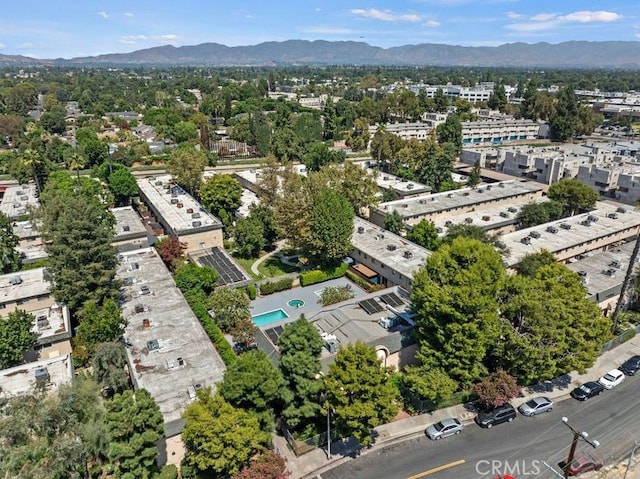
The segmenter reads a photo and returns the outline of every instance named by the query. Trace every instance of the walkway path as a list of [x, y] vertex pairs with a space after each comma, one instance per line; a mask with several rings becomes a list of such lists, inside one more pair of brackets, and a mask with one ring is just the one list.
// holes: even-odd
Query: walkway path
[[272, 251], [264, 255], [256, 260], [251, 266], [251, 270], [256, 276], [260, 277], [260, 274], [258, 268], [262, 263], [271, 257], [275, 255], [284, 248], [285, 244], [285, 240], [281, 240], [276, 243], [276, 248]]

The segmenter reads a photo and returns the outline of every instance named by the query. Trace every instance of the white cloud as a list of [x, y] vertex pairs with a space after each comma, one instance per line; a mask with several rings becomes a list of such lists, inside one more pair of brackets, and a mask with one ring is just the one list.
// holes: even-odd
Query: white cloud
[[126, 17], [134, 17], [134, 14], [131, 12], [125, 12], [122, 14]]
[[140, 34], [136, 35], [126, 35], [121, 37], [119, 41], [124, 44], [136, 44], [142, 42], [171, 42], [179, 39], [180, 37], [178, 35], [174, 34], [152, 35], [152, 36]]
[[624, 18], [615, 12], [601, 11], [577, 11], [565, 15], [561, 15], [546, 13], [542, 13], [529, 17], [527, 21], [510, 24], [505, 27], [511, 30], [521, 32], [533, 32], [553, 29], [561, 25], [581, 23], [610, 23]]
[[152, 36], [151, 38], [152, 40], [163, 41], [174, 41], [180, 38], [179, 37], [179, 36], [175, 34], [162, 34], [164, 35]]
[[391, 22], [417, 22], [421, 20], [419, 15], [413, 14], [395, 14], [388, 10], [380, 10], [372, 8], [370, 9], [352, 9], [351, 13], [360, 17]]
[[321, 10], [322, 9], [318, 7], [316, 8], [315, 9], [316, 12], [320, 12]]
[[144, 35], [125, 35], [120, 38], [120, 43], [127, 44], [135, 44], [139, 42], [137, 41], [142, 41], [147, 40], [148, 37]]
[[100, 11], [99, 13], [98, 11], [98, 15], [102, 17], [104, 19], [105, 19], [109, 18], [109, 14], [108, 13], [104, 11]]
[[556, 18], [558, 14], [545, 13], [541, 13], [531, 17], [530, 20], [535, 21], [543, 22], [552, 20]]
[[5, 48], [5, 44], [1, 43], [0, 44], [0, 50]]
[[506, 12], [507, 19], [508, 18], [512, 20], [517, 20], [526, 18], [526, 15], [517, 13], [516, 12], [508, 11], [510, 12]]
[[425, 25], [423, 26], [434, 28], [440, 26], [440, 22], [433, 20], [429, 20], [422, 24]]
[[611, 22], [616, 21], [622, 18], [622, 16], [614, 12], [602, 11], [577, 11], [558, 18], [563, 21], [568, 22], [586, 23], [597, 22]]
[[254, 15], [249, 14], [245, 14], [244, 16], [244, 18], [249, 19], [255, 18], [252, 16]]

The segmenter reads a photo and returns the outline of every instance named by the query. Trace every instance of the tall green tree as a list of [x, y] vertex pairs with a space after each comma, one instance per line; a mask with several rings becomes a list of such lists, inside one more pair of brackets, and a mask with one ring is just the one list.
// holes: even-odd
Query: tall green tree
[[498, 296], [503, 325], [500, 340], [494, 343], [491, 354], [492, 362], [502, 367], [525, 384], [553, 378], [574, 370], [583, 371], [592, 366], [601, 351], [602, 344], [610, 338], [610, 320], [602, 315], [597, 305], [589, 300], [579, 276], [563, 265], [555, 263], [539, 267], [532, 276], [512, 275]]
[[167, 166], [167, 171], [174, 177], [176, 182], [193, 196], [195, 197], [202, 182], [202, 175], [208, 163], [208, 159], [207, 155], [204, 151], [188, 148], [178, 148], [171, 152]]
[[264, 233], [264, 224], [255, 216], [251, 217], [238, 219], [234, 231], [234, 246], [237, 254], [242, 257], [249, 258], [255, 258], [266, 244]]
[[566, 178], [550, 186], [547, 193], [548, 199], [564, 204], [564, 215], [572, 215], [576, 214], [581, 210], [585, 210], [594, 207], [599, 198], [598, 193], [578, 180], [573, 178]]
[[551, 139], [563, 142], [572, 138], [575, 134], [578, 127], [580, 106], [575, 94], [573, 84], [569, 84], [559, 92], [556, 105], [555, 112], [551, 117], [549, 123], [549, 131]]
[[542, 267], [551, 265], [557, 262], [555, 256], [546, 249], [542, 249], [541, 251], [525, 255], [521, 261], [512, 268], [519, 274], [525, 276], [534, 277], [538, 270]]
[[315, 422], [321, 412], [320, 395], [322, 384], [317, 377], [321, 369], [319, 359], [323, 345], [323, 341], [315, 327], [302, 315], [299, 319], [286, 325], [278, 341], [278, 346], [281, 356], [279, 366], [285, 385], [283, 392], [283, 404], [285, 404], [282, 414], [289, 429], [300, 431], [306, 426]]
[[389, 231], [395, 234], [399, 235], [404, 227], [404, 222], [402, 216], [394, 209], [391, 213], [387, 213], [384, 218], [384, 228]]
[[308, 171], [319, 171], [323, 166], [333, 164], [340, 164], [344, 162], [346, 156], [343, 151], [335, 150], [330, 150], [328, 146], [325, 143], [317, 142], [309, 146], [307, 153], [306, 153], [303, 161]]
[[369, 123], [367, 119], [361, 117], [356, 119], [355, 119], [353, 131], [350, 131], [346, 140], [346, 145], [356, 152], [366, 150], [368, 146], [370, 137], [369, 130]]
[[112, 214], [96, 195], [93, 189], [98, 182], [85, 178], [86, 182], [76, 184], [75, 189], [67, 190], [61, 183], [57, 188], [55, 183], [48, 184], [42, 196], [42, 205], [40, 211], [42, 222], [41, 233], [47, 244], [46, 248], [49, 255], [49, 270], [53, 276], [52, 291], [57, 300], [64, 302], [75, 313], [86, 301], [93, 300], [100, 305], [105, 299], [116, 297], [119, 285], [115, 279], [115, 271], [118, 262], [115, 249], [112, 245], [113, 236], [114, 218]]
[[550, 222], [561, 218], [565, 211], [565, 204], [558, 201], [550, 200], [552, 201], [538, 202], [533, 202], [523, 205], [518, 213], [517, 217], [520, 222], [522, 228], [526, 228]]
[[247, 296], [242, 290], [228, 287], [221, 287], [212, 292], [209, 297], [209, 306], [212, 312], [217, 325], [225, 332], [230, 332], [238, 323], [250, 318], [250, 302]]
[[393, 419], [400, 408], [396, 402], [397, 391], [391, 382], [390, 371], [382, 367], [374, 349], [360, 342], [343, 347], [339, 350], [334, 363], [329, 366], [329, 372], [325, 379], [326, 397], [325, 408], [333, 408], [334, 423], [340, 432], [347, 437], [352, 436], [363, 446], [369, 445], [373, 439], [371, 433], [372, 429]]
[[469, 174], [467, 181], [467, 187], [474, 187], [478, 185], [481, 181], [481, 169], [480, 162], [478, 159], [474, 164]]
[[202, 204], [210, 211], [214, 214], [219, 215], [221, 211], [224, 211], [228, 217], [233, 217], [236, 211], [241, 206], [242, 187], [238, 181], [231, 174], [216, 174], [207, 179], [205, 183], [200, 186], [199, 193]]
[[42, 127], [50, 133], [55, 134], [63, 134], [66, 130], [66, 109], [60, 105], [53, 105], [41, 114], [40, 121]]
[[129, 390], [115, 396], [105, 403], [106, 409], [106, 422], [108, 431], [109, 443], [108, 456], [114, 467], [117, 474], [124, 479], [151, 478], [157, 471], [156, 459], [158, 454], [156, 442], [164, 436], [163, 423], [163, 418], [158, 406], [147, 390], [139, 389], [134, 392]]
[[14, 234], [11, 219], [4, 214], [0, 212], [0, 272], [3, 274], [11, 273], [17, 271], [20, 267], [20, 255], [15, 249], [19, 242], [19, 238]]
[[433, 251], [438, 249], [441, 243], [437, 230], [433, 222], [424, 219], [412, 226], [406, 235], [407, 239], [429, 250]]
[[450, 400], [453, 394], [458, 388], [457, 382], [450, 378], [446, 372], [438, 368], [432, 368], [428, 366], [412, 366], [407, 366], [402, 377], [403, 385], [420, 400], [428, 400], [433, 408], [437, 408], [446, 401]]
[[416, 325], [416, 337], [418, 344], [417, 358], [422, 366], [439, 368], [448, 373], [451, 378], [465, 386], [485, 375], [487, 371], [484, 360], [490, 347], [500, 336], [497, 295], [507, 276], [500, 255], [490, 246], [473, 239], [455, 238], [452, 243], [443, 245], [427, 259], [426, 265], [415, 274], [411, 296]]
[[342, 260], [352, 250], [351, 239], [353, 227], [354, 212], [348, 200], [341, 194], [329, 189], [324, 189], [313, 196], [309, 217], [310, 222], [308, 243], [306, 249], [310, 257], [323, 264], [333, 264]]
[[34, 315], [18, 309], [9, 313], [7, 318], [0, 318], [0, 369], [8, 368], [20, 364], [24, 361], [23, 353], [32, 347], [36, 343], [36, 338], [35, 334], [31, 332], [34, 320]]
[[208, 295], [213, 292], [218, 283], [219, 276], [216, 270], [210, 267], [204, 266], [202, 267], [190, 262], [184, 263], [177, 267], [174, 273], [174, 279], [179, 289], [183, 292], [193, 290], [201, 291]]
[[504, 85], [500, 80], [494, 84], [494, 88], [490, 95], [487, 105], [489, 108], [503, 112], [508, 103], [508, 102]]
[[252, 350], [240, 355], [235, 363], [229, 367], [225, 373], [223, 381], [219, 385], [219, 390], [222, 395], [231, 405], [255, 412], [259, 417], [263, 430], [270, 432], [273, 427], [273, 419], [274, 409], [279, 402], [284, 381], [280, 372], [269, 360], [264, 352], [260, 350]]
[[92, 362], [93, 371], [94, 377], [100, 386], [114, 393], [120, 393], [130, 388], [130, 380], [127, 368], [127, 362], [123, 341], [115, 340], [117, 341], [105, 342], [96, 345]]
[[225, 477], [237, 472], [248, 463], [251, 457], [269, 443], [269, 434], [261, 430], [259, 420], [255, 413], [234, 407], [223, 399], [220, 394], [212, 395], [209, 388], [198, 392], [198, 399], [187, 407], [183, 415], [186, 423], [182, 435], [186, 450], [185, 463], [199, 471], [216, 475], [213, 477]]
[[135, 178], [131, 172], [126, 168], [119, 168], [110, 174], [107, 181], [110, 189], [114, 196], [115, 200], [117, 206], [125, 206], [131, 204], [131, 198], [138, 194], [138, 186]]
[[77, 347], [84, 349], [89, 356], [93, 356], [97, 344], [116, 340], [122, 336], [124, 328], [128, 322], [122, 316], [120, 308], [114, 299], [108, 298], [100, 306], [96, 300], [89, 300], [83, 304], [82, 308], [77, 314], [80, 319], [80, 324], [77, 329], [77, 334], [74, 340]]
[[438, 141], [439, 144], [448, 143], [454, 145], [456, 153], [459, 153], [462, 148], [462, 125], [460, 119], [457, 115], [448, 115], [445, 122], [436, 128]]

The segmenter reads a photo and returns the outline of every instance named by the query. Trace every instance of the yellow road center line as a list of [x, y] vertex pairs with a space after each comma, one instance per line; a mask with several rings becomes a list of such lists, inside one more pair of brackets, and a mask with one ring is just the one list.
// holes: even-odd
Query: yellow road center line
[[418, 479], [447, 469], [464, 464], [466, 461], [463, 459], [456, 461], [443, 465], [433, 468], [423, 472], [416, 475], [411, 476], [406, 479]]

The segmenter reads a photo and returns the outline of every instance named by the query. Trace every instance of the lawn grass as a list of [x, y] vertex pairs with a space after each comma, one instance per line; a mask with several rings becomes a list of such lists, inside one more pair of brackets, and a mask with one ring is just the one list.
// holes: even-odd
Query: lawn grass
[[260, 279], [260, 277], [254, 274], [251, 269], [252, 264], [256, 261], [256, 258], [243, 258], [233, 255], [232, 255], [234, 260], [244, 269], [249, 276], [255, 280]]
[[288, 273], [298, 272], [299, 268], [295, 267], [282, 263], [278, 257], [272, 256], [265, 261], [259, 265], [258, 270], [264, 277], [273, 277], [280, 276], [284, 275]]

